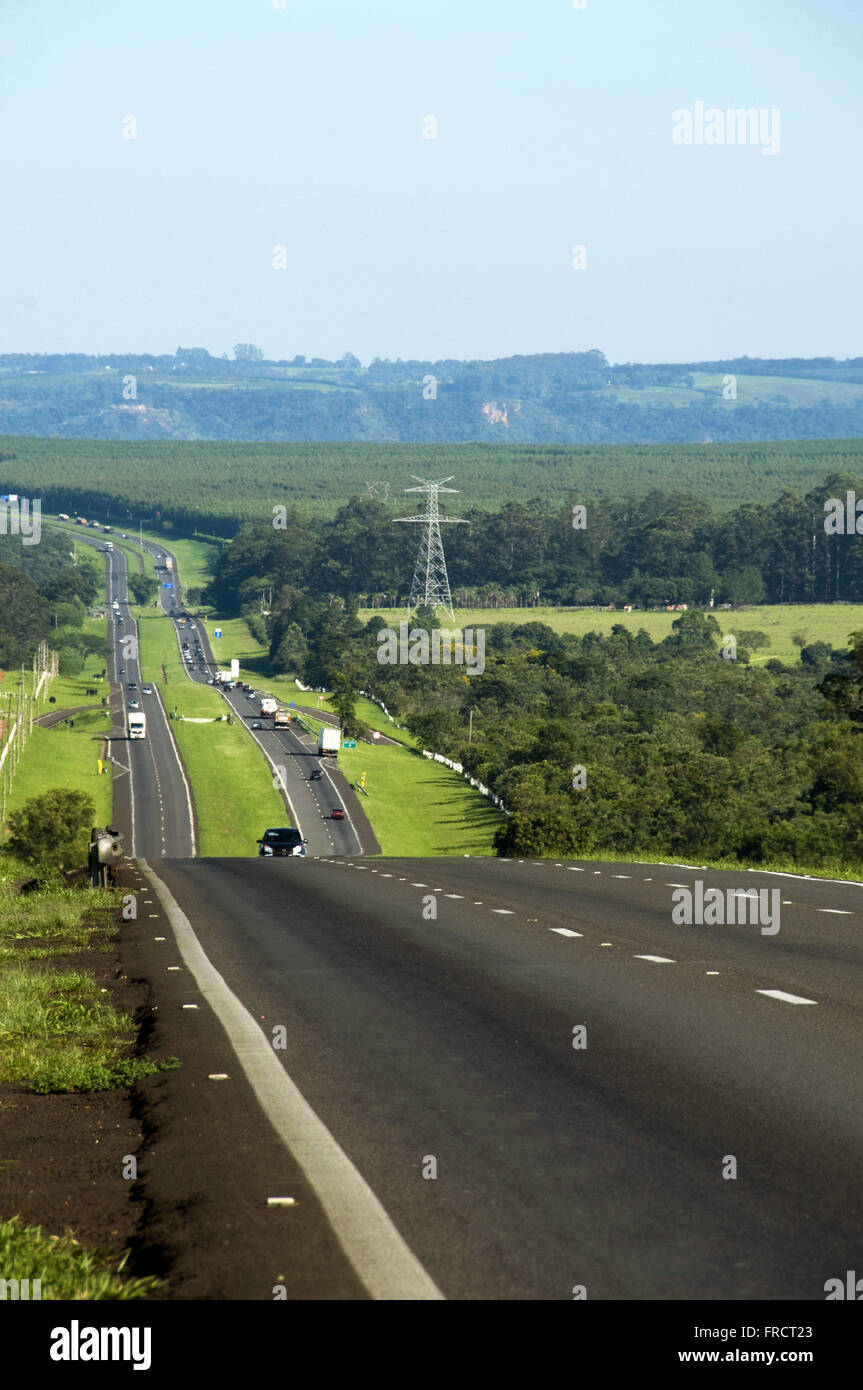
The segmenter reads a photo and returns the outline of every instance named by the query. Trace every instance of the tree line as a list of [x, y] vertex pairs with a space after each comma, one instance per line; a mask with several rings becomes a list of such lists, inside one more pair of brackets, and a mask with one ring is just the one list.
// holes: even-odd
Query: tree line
[[[827, 530], [825, 504], [836, 498], [845, 514], [848, 492], [863, 499], [863, 481], [838, 473], [803, 495], [787, 488], [772, 502], [750, 504], [719, 514], [704, 496], [656, 491], [639, 500], [585, 502], [583, 518], [567, 503], [551, 511], [539, 504], [509, 503], [495, 513], [469, 508], [462, 513], [470, 525], [444, 528], [444, 538], [452, 590], [460, 606], [498, 606], [501, 596], [519, 606], [545, 604], [653, 607], [806, 602], [863, 601], [863, 535]], [[295, 505], [275, 520], [241, 526], [233, 543], [218, 555], [205, 597], [221, 609], [236, 612], [258, 608], [261, 592], [292, 585], [313, 596], [351, 598], [366, 607], [402, 606], [409, 594], [420, 528], [396, 523], [392, 507], [370, 496], [340, 507], [332, 519], [312, 517]]]

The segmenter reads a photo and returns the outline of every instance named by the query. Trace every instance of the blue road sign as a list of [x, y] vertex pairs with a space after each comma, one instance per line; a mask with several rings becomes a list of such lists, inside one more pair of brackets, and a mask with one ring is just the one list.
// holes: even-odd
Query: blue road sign
[[214, 638], [222, 638], [222, 629], [216, 628], [214, 631]]

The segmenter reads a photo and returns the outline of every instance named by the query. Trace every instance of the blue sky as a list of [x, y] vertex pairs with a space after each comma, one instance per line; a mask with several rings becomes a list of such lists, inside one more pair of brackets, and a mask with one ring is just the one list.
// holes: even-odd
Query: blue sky
[[[4, 271], [0, 295], [0, 351], [173, 351], [179, 344], [229, 352], [236, 341], [254, 341], [270, 356], [466, 358], [599, 348], [613, 361], [677, 361], [738, 355], [861, 355], [861, 93], [863, 9], [856, 0], [723, 0], [588, 0], [584, 11], [567, 0], [371, 0], [276, 8], [271, 0], [66, 0], [4, 0], [0, 58], [0, 232]], [[779, 153], [765, 156], [758, 145], [676, 145], [671, 113], [700, 101], [707, 107], [780, 109]], [[287, 269], [272, 268], [273, 246], [285, 246]], [[586, 246], [586, 269], [572, 268], [575, 245]], [[136, 117], [136, 139], [123, 139], [123, 117]], [[428, 115], [437, 121], [437, 139], [421, 136]]]

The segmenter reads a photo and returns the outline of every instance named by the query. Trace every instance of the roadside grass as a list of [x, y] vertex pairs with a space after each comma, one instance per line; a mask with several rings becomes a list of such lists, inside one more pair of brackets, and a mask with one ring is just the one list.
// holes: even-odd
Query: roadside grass
[[[175, 709], [185, 719], [173, 719], [171, 723], [192, 788], [198, 827], [198, 850], [201, 857], [251, 857], [257, 855], [257, 839], [267, 825], [284, 824], [288, 813], [273, 783], [273, 774], [259, 749], [239, 720], [230, 726], [222, 716], [228, 714], [228, 706], [216, 689], [188, 679], [171, 623], [154, 609], [134, 609], [139, 628], [142, 679], [158, 690], [169, 716]], [[220, 721], [200, 724], [185, 722], [196, 718]], [[160, 666], [164, 665], [169, 680], [165, 683]], [[143, 709], [148, 701], [156, 696], [144, 697]]]
[[[99, 708], [72, 715], [72, 729], [61, 723], [51, 728], [34, 725], [25, 745], [16, 770], [6, 812], [19, 809], [25, 801], [54, 787], [87, 791], [96, 805], [95, 824], [111, 824], [113, 795], [111, 773], [99, 775], [97, 766], [110, 725], [110, 713]], [[59, 677], [51, 683], [48, 693], [56, 699], [52, 707], [45, 698], [40, 698], [37, 713], [41, 715], [49, 710], [88, 704], [100, 705], [101, 696], [108, 694], [109, 684], [93, 676], [83, 674], [73, 677]], [[98, 696], [87, 696], [86, 689], [95, 687], [100, 691]], [[100, 657], [96, 670], [101, 670], [106, 662]]]
[[111, 1259], [97, 1251], [88, 1251], [70, 1234], [58, 1236], [44, 1234], [40, 1226], [22, 1226], [18, 1217], [0, 1221], [0, 1265], [5, 1279], [30, 1280], [30, 1299], [33, 1297], [32, 1280], [41, 1280], [40, 1298], [44, 1301], [72, 1300], [77, 1301], [94, 1300], [130, 1301], [148, 1298], [162, 1285], [155, 1277], [125, 1279], [121, 1277], [131, 1251], [127, 1250], [119, 1260]]
[[[732, 612], [712, 611], [724, 635], [750, 630], [760, 630], [770, 638], [770, 645], [752, 654], [753, 666], [775, 658], [786, 664], [796, 664], [800, 659], [799, 649], [792, 641], [793, 634], [802, 633], [806, 644], [822, 640], [844, 651], [851, 632], [863, 628], [863, 604], [838, 604], [758, 605]], [[540, 607], [536, 608], [456, 609], [454, 623], [444, 625], [450, 627], [487, 627], [501, 623], [527, 624], [534, 621], [544, 623], [559, 633], [574, 633], [580, 636], [593, 631], [609, 634], [614, 625], [621, 624], [633, 631], [646, 630], [653, 641], [657, 642], [672, 634], [672, 625], [680, 613], [617, 610], [608, 612], [593, 608]], [[369, 609], [358, 612], [361, 622], [378, 615], [396, 629], [404, 616], [404, 609]]]
[[[352, 785], [366, 773], [365, 790], [356, 793], [373, 827], [383, 855], [418, 857], [457, 855], [491, 856], [493, 835], [504, 818], [502, 812], [450, 769], [399, 746], [362, 744], [355, 749], [341, 749], [337, 763]], [[308, 725], [319, 731], [321, 722], [304, 715]]]
[[[107, 899], [103, 890], [72, 888], [62, 883], [50, 883], [25, 896], [15, 891], [20, 861], [4, 854], [0, 887], [0, 1084], [13, 1084], [38, 1093], [105, 1090], [130, 1085], [135, 1080], [167, 1065], [123, 1055], [135, 1041], [133, 1020], [117, 1010], [91, 975], [57, 960], [80, 951], [109, 948], [116, 935], [116, 900]], [[54, 963], [42, 966], [30, 962], [51, 957]], [[18, 943], [39, 942], [37, 950]]]
[[[269, 690], [272, 678], [266, 674], [268, 659], [268, 649], [254, 637], [244, 618], [232, 618], [222, 619], [208, 610], [205, 616], [196, 618], [205, 629], [213, 656], [219, 667], [228, 668], [233, 657], [239, 660], [242, 677], [251, 683], [265, 684]], [[217, 629], [223, 634], [220, 638], [214, 636]]]

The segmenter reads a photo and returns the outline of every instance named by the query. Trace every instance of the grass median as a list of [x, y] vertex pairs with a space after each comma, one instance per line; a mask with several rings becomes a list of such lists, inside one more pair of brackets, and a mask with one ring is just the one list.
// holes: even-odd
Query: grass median
[[[273, 774], [262, 753], [240, 720], [231, 725], [223, 718], [230, 710], [220, 693], [209, 686], [189, 679], [179, 652], [174, 629], [167, 617], [152, 609], [134, 609], [139, 628], [142, 679], [157, 688], [169, 716], [179, 715], [170, 722], [192, 787], [199, 832], [199, 855], [203, 857], [249, 857], [257, 854], [257, 839], [268, 825], [284, 825], [288, 818], [282, 798], [273, 786]], [[197, 719], [216, 722], [193, 723]]]

